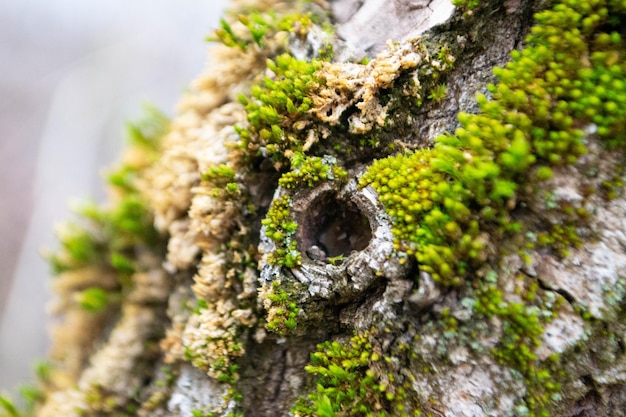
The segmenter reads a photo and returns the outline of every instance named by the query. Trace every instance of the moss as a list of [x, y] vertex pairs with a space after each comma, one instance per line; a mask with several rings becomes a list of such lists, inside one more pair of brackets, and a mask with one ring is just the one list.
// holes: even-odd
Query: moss
[[239, 133], [242, 139], [242, 148], [251, 157], [256, 157], [259, 153], [272, 159], [280, 168], [287, 158], [295, 152], [304, 150], [305, 141], [301, 139], [299, 127], [313, 103], [309, 97], [313, 89], [319, 85], [320, 81], [315, 74], [321, 67], [321, 61], [316, 59], [309, 61], [300, 60], [286, 53], [267, 61], [267, 69], [273, 73], [272, 77], [265, 77], [262, 83], [252, 87], [250, 99], [240, 95], [240, 101], [245, 105], [249, 126], [245, 128], [239, 128]]
[[3, 412], [0, 415], [8, 417], [22, 417], [22, 413], [18, 411], [18, 409], [8, 397], [4, 396], [0, 396], [0, 412]]
[[[274, 199], [262, 224], [265, 229], [266, 236], [273, 241], [276, 247], [268, 256], [268, 262], [273, 265], [280, 265], [291, 268], [301, 265], [302, 259], [295, 236], [298, 225], [291, 216], [291, 194], [285, 194], [280, 197]], [[282, 175], [278, 182], [279, 185], [291, 193], [300, 188], [305, 187], [312, 188], [322, 181], [342, 181], [347, 175], [346, 171], [337, 165], [336, 159], [329, 156], [321, 157], [310, 157], [298, 152], [293, 155], [290, 162], [292, 170]]]
[[88, 311], [93, 312], [100, 312], [106, 308], [110, 301], [110, 296], [108, 292], [101, 288], [96, 287], [92, 287], [82, 291], [76, 295], [77, 301], [82, 308]]
[[291, 164], [292, 170], [282, 176], [279, 180], [278, 185], [287, 189], [293, 189], [304, 186], [312, 188], [322, 181], [329, 180], [340, 180], [346, 178], [347, 172], [342, 168], [338, 166], [335, 158], [328, 156], [322, 158], [318, 157], [310, 157], [300, 153], [295, 153], [291, 159]]
[[[264, 13], [257, 11], [238, 15], [236, 22], [230, 23], [225, 19], [220, 19], [220, 28], [216, 30], [213, 35], [207, 38], [208, 41], [215, 42], [219, 42], [230, 47], [235, 47], [245, 50], [254, 45], [259, 48], [264, 48], [266, 39], [276, 34], [276, 32], [283, 31], [294, 33], [300, 37], [305, 37], [312, 26], [315, 19], [311, 14], [293, 13], [278, 16], [273, 12]], [[237, 28], [233, 27], [237, 23]]]
[[290, 213], [291, 199], [287, 194], [273, 201], [266, 217], [262, 222], [267, 236], [276, 243], [276, 249], [269, 255], [268, 262], [275, 265], [283, 265], [289, 268], [295, 267], [301, 264], [301, 255], [297, 247], [297, 243], [295, 239], [295, 233], [297, 229], [297, 224], [292, 218]]
[[317, 389], [304, 400], [300, 400], [292, 411], [297, 416], [334, 417], [344, 415], [358, 417], [375, 416], [380, 417], [393, 416], [404, 417], [421, 415], [415, 396], [410, 394], [410, 381], [403, 381], [404, 377], [395, 374], [388, 369], [388, 364], [394, 361], [390, 357], [383, 356], [373, 336], [374, 330], [362, 333], [358, 333], [343, 343], [336, 341], [323, 343], [317, 346], [317, 351], [311, 354], [311, 363], [305, 367], [306, 371], [316, 377]]
[[529, 415], [546, 416], [551, 403], [557, 398], [561, 387], [559, 381], [561, 377], [555, 365], [558, 361], [558, 355], [553, 355], [546, 361], [540, 361], [535, 352], [540, 345], [545, 325], [553, 319], [560, 304], [554, 303], [551, 299], [538, 297], [536, 293], [536, 283], [527, 283], [532, 287], [527, 289], [524, 295], [524, 302], [513, 302], [505, 301], [502, 293], [497, 286], [497, 279], [495, 271], [490, 271], [477, 293], [477, 302], [474, 308], [478, 315], [487, 319], [497, 317], [503, 322], [502, 335], [497, 346], [491, 351], [496, 360], [500, 363], [511, 367], [520, 373], [524, 379], [526, 387], [525, 403], [521, 406], [528, 410]]
[[268, 313], [266, 328], [272, 332], [280, 336], [284, 336], [292, 332], [297, 328], [297, 317], [299, 312], [299, 308], [297, 304], [285, 289], [279, 288], [279, 284], [275, 280], [271, 293], [267, 295], [266, 309]]
[[440, 102], [444, 100], [447, 95], [447, 86], [444, 84], [439, 84], [437, 85], [431, 89], [430, 93], [428, 96], [429, 99], [434, 101], [436, 102]]
[[479, 5], [480, 1], [478, 0], [453, 0], [453, 5], [467, 10], [471, 10], [475, 8]]
[[611, 179], [606, 180], [601, 183], [601, 191], [604, 197], [608, 200], [612, 200], [620, 197], [623, 193], [625, 182], [626, 177], [624, 175], [624, 167], [618, 167], [618, 170]]

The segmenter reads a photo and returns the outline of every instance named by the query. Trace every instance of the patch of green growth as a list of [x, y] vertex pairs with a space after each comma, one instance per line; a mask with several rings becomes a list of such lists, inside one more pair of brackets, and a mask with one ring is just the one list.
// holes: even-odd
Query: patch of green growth
[[238, 200], [241, 195], [241, 189], [239, 184], [236, 179], [236, 171], [226, 164], [220, 164], [210, 168], [208, 171], [202, 174], [202, 179], [210, 183], [212, 186], [211, 196], [215, 198], [225, 198], [234, 200]]
[[25, 415], [32, 415], [35, 409], [36, 405], [44, 400], [45, 396], [41, 388], [34, 385], [24, 385], [19, 388], [19, 393], [24, 402], [25, 411], [24, 412]]
[[265, 328], [280, 336], [283, 336], [294, 330], [297, 326], [297, 316], [300, 309], [284, 289], [279, 288], [280, 285], [276, 281], [272, 283], [272, 291], [267, 297], [271, 304], [267, 307], [268, 313], [268, 321]]
[[319, 182], [327, 180], [339, 180], [343, 179], [347, 176], [347, 172], [337, 164], [337, 160], [333, 157], [329, 156], [319, 157], [310, 157], [298, 152], [291, 157], [291, 171], [284, 174], [279, 180], [278, 185], [287, 189], [293, 189], [304, 185], [310, 188], [315, 187]]
[[50, 380], [52, 366], [51, 363], [45, 360], [39, 360], [35, 362], [34, 369], [35, 374], [39, 382], [45, 383]]
[[139, 407], [138, 399], [134, 397], [121, 399], [112, 394], [101, 386], [91, 386], [85, 393], [85, 401], [77, 411], [79, 413], [89, 415], [128, 417], [136, 415]]
[[317, 351], [311, 354], [311, 364], [305, 367], [306, 371], [316, 377], [317, 389], [306, 400], [300, 399], [292, 411], [298, 417], [312, 416], [325, 417], [353, 416], [358, 417], [380, 417], [395, 416], [404, 417], [421, 415], [415, 396], [408, 393], [409, 385], [400, 380], [401, 376], [388, 372], [387, 366], [393, 359], [383, 357], [371, 343], [372, 331], [358, 334], [345, 343], [327, 341], [317, 346]]
[[217, 186], [226, 184], [235, 180], [236, 173], [234, 169], [230, 167], [226, 164], [221, 164], [210, 167], [208, 171], [202, 174], [202, 179], [213, 183]]
[[130, 145], [141, 151], [142, 158], [134, 158], [133, 161], [125, 162], [118, 168], [107, 175], [107, 180], [110, 185], [124, 194], [137, 193], [136, 180], [143, 168], [155, 161], [159, 154], [160, 139], [167, 133], [169, 126], [169, 119], [162, 112], [152, 105], [146, 104], [143, 106], [144, 116], [136, 122], [130, 122], [126, 124], [126, 136]]
[[18, 409], [14, 404], [12, 400], [11, 400], [6, 396], [0, 394], [0, 417], [22, 417], [24, 416]]
[[601, 190], [604, 196], [607, 200], [613, 200], [623, 195], [623, 191], [625, 183], [624, 168], [622, 167], [618, 167], [618, 172], [611, 179], [603, 181], [600, 186], [601, 186]]
[[314, 23], [314, 18], [311, 14], [293, 13], [278, 17], [273, 13], [265, 13], [253, 12], [243, 15], [239, 15], [237, 18], [241, 30], [237, 30], [225, 19], [220, 19], [220, 28], [216, 29], [213, 35], [208, 37], [206, 41], [215, 42], [220, 42], [229, 47], [236, 47], [246, 51], [250, 46], [255, 45], [259, 48], [264, 48], [266, 39], [280, 31], [284, 31], [292, 33], [304, 38]]
[[262, 220], [262, 224], [265, 228], [265, 232], [268, 238], [272, 240], [276, 245], [276, 249], [269, 255], [268, 262], [274, 265], [282, 265], [289, 268], [293, 268], [300, 265], [302, 260], [301, 254], [297, 248], [297, 243], [295, 237], [295, 233], [297, 229], [297, 223], [292, 219], [290, 211], [291, 203], [291, 197], [284, 194], [281, 198], [274, 199], [267, 214], [266, 218]]
[[[222, 414], [219, 413], [209, 412], [205, 412], [201, 410], [192, 410], [192, 417], [216, 417]], [[235, 411], [236, 412], [230, 412], [230, 413], [225, 416], [227, 417], [244, 417], [243, 413]]]
[[[446, 149], [450, 148], [440, 145], [432, 150], [422, 150], [409, 155], [403, 154], [375, 161], [360, 180], [360, 186], [371, 185], [379, 194], [379, 199], [384, 205], [387, 212], [392, 218], [396, 249], [416, 257], [422, 270], [431, 273], [435, 280], [446, 285], [460, 285], [472, 265], [480, 264], [485, 258], [485, 239], [480, 233], [478, 220], [469, 207], [472, 195], [465, 185], [458, 181], [451, 181], [447, 175], [433, 168], [438, 161], [438, 149]], [[474, 182], [479, 183], [486, 175], [476, 171]]]
[[237, 371], [238, 369], [238, 365], [229, 362], [223, 359], [221, 359], [211, 365], [212, 369], [218, 372], [218, 381], [222, 383], [233, 385], [237, 381], [238, 377]]
[[[36, 405], [44, 400], [45, 396], [43, 390], [37, 385], [26, 384], [19, 387], [18, 391], [22, 401], [18, 406], [8, 395], [0, 395], [0, 417], [29, 417], [35, 415], [35, 409]], [[40, 384], [46, 382], [42, 377], [39, 381]]]
[[435, 102], [440, 102], [444, 100], [447, 95], [447, 86], [444, 84], [439, 84], [437, 85], [431, 89], [430, 93], [427, 97], [431, 100]]
[[105, 261], [102, 250], [105, 245], [103, 241], [95, 236], [88, 230], [80, 227], [74, 224], [67, 224], [58, 234], [61, 246], [60, 253], [49, 256], [49, 260], [52, 272], [55, 276], [66, 271], [80, 268], [89, 265], [98, 265]]
[[82, 217], [83, 225], [69, 224], [61, 231], [59, 238], [61, 245], [61, 251], [49, 257], [54, 275], [88, 266], [103, 266], [110, 267], [121, 275], [126, 276], [132, 274], [136, 268], [132, 259], [132, 254], [136, 245], [142, 245], [153, 248], [160, 242], [158, 234], [153, 226], [152, 216], [147, 207], [140, 197], [133, 193], [122, 198], [116, 206], [109, 210], [99, 208], [94, 204], [86, 204], [77, 211]]
[[195, 308], [193, 308], [193, 313], [198, 315], [201, 314], [201, 311], [209, 308], [209, 305], [206, 300], [201, 299], [197, 299]]
[[[301, 120], [311, 106], [310, 91], [317, 86], [319, 81], [313, 74], [321, 68], [321, 60], [315, 59], [310, 61], [298, 60], [287, 52], [267, 60], [266, 67], [273, 76], [265, 76], [262, 80], [252, 87], [250, 96], [240, 95], [238, 100], [246, 107], [248, 126], [236, 128], [241, 138], [241, 147], [249, 160], [261, 155], [272, 158], [278, 167], [287, 161], [289, 152], [301, 150], [304, 142], [298, 137], [300, 132], [295, 122]], [[209, 40], [220, 41], [226, 45], [244, 50], [253, 44], [263, 49], [266, 40], [280, 32], [286, 32], [303, 40], [317, 19], [310, 14], [294, 13], [280, 16], [270, 13], [255, 13], [239, 16], [239, 24], [246, 29], [238, 32], [225, 20], [221, 20], [221, 26]], [[319, 52], [322, 59], [329, 60], [333, 54], [332, 45], [326, 44]]]
[[570, 247], [582, 247], [583, 242], [576, 230], [576, 225], [572, 224], [556, 224], [551, 226], [549, 231], [543, 232], [537, 234], [537, 244], [540, 246], [551, 247], [560, 257], [568, 257], [570, 254]]
[[322, 66], [322, 61], [315, 59], [309, 61], [299, 60], [287, 53], [278, 56], [273, 60], [268, 59], [267, 68], [273, 73], [273, 77], [265, 77], [261, 84], [253, 86], [251, 92], [251, 97], [239, 96], [239, 100], [245, 106], [249, 126], [245, 128], [237, 128], [242, 140], [241, 147], [251, 158], [260, 153], [272, 159], [279, 167], [286, 162], [286, 155], [303, 150], [304, 141], [298, 128], [312, 104], [310, 96], [312, 90], [318, 86], [320, 81], [315, 74]]
[[92, 287], [79, 292], [74, 296], [80, 307], [87, 311], [97, 313], [103, 311], [109, 304], [111, 296], [109, 292], [101, 288], [97, 287]]
[[128, 140], [131, 146], [138, 146], [145, 150], [149, 149], [157, 152], [160, 143], [160, 139], [166, 134], [169, 128], [170, 122], [169, 118], [157, 108], [150, 104], [144, 104], [143, 108], [144, 116], [136, 122], [130, 122], [126, 124]]
[[480, 1], [481, 0], [452, 0], [452, 4], [456, 7], [458, 7], [466, 10], [470, 10], [475, 8], [479, 5]]

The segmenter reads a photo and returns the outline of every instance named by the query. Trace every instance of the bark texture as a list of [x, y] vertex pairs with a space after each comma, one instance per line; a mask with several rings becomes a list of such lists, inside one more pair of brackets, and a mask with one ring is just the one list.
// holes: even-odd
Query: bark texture
[[[213, 48], [210, 66], [194, 83], [164, 135], [148, 153], [138, 141], [129, 149], [124, 162], [129, 183], [116, 182], [111, 213], [89, 217], [107, 259], [72, 259], [70, 245], [55, 259], [62, 267], [54, 283], [63, 320], [56, 329], [52, 371], [43, 382], [44, 394], [36, 415], [255, 416], [443, 415], [448, 416], [619, 416], [626, 410], [626, 321], [623, 313], [626, 271], [626, 199], [622, 192], [623, 150], [601, 143], [597, 124], [581, 117], [573, 121], [587, 152], [561, 163], [543, 162], [523, 145], [531, 139], [505, 142], [502, 149], [525, 160], [527, 170], [498, 185], [518, 188], [482, 199], [476, 194], [468, 207], [458, 207], [464, 196], [435, 202], [450, 213], [445, 228], [455, 243], [470, 239], [467, 250], [444, 242], [458, 259], [403, 240], [432, 215], [434, 208], [418, 219], [392, 208], [390, 200], [409, 198], [412, 173], [442, 162], [429, 159], [429, 148], [445, 146], [441, 134], [472, 132], [472, 123], [460, 121], [459, 113], [490, 114], [478, 93], [502, 101], [506, 94], [487, 85], [497, 81], [492, 70], [509, 62], [512, 50], [523, 49], [537, 13], [553, 5], [533, 0], [482, 1], [477, 7], [454, 7], [449, 1], [320, 1], [305, 6], [272, 0], [232, 2], [234, 12], [216, 36], [224, 43]], [[156, 232], [134, 241], [136, 230], [119, 219], [132, 214], [115, 212], [132, 198], [142, 202], [142, 211], [131, 219], [155, 225]], [[400, 162], [378, 172], [372, 162], [401, 154], [424, 156], [408, 170]], [[455, 166], [483, 157], [467, 144], [461, 147]], [[302, 6], [319, 20], [300, 15], [282, 18]], [[391, 182], [395, 171], [407, 185], [396, 190]], [[493, 221], [487, 211], [504, 195]], [[94, 307], [90, 296], [101, 294], [107, 301]], [[463, 184], [451, 174], [440, 183]], [[332, 33], [322, 29], [324, 20], [335, 25]], [[623, 50], [611, 62], [623, 66]], [[493, 157], [504, 168], [508, 159]], [[516, 122], [502, 121], [505, 130]]]

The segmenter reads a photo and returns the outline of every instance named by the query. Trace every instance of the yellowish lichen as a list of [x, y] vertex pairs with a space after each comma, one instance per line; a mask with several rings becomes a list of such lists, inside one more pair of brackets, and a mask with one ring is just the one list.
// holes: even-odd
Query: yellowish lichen
[[[382, 104], [380, 100], [379, 91], [392, 87], [403, 71], [414, 69], [426, 60], [425, 50], [417, 40], [396, 45], [389, 41], [387, 50], [380, 53], [376, 58], [365, 65], [352, 63], [325, 63], [318, 75], [324, 81], [321, 88], [313, 94], [313, 112], [319, 120], [335, 125], [340, 124], [340, 118], [345, 110], [355, 105], [358, 111], [349, 118], [350, 133], [360, 134], [367, 133], [375, 126], [383, 126], [387, 117], [388, 104]], [[403, 91], [404, 95], [420, 99], [419, 91], [420, 84], [415, 71], [414, 81], [410, 89]]]

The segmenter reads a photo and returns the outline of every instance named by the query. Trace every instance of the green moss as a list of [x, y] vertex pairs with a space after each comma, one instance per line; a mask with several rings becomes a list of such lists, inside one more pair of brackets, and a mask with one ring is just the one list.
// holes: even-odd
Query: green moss
[[447, 95], [447, 86], [444, 84], [438, 84], [432, 88], [429, 95], [428, 96], [429, 99], [434, 101], [436, 102], [440, 102], [444, 100]]
[[127, 130], [127, 136], [131, 146], [138, 146], [146, 151], [151, 150], [156, 153], [158, 151], [160, 140], [168, 131], [170, 122], [166, 115], [153, 105], [147, 104], [143, 105], [144, 116], [136, 122], [130, 122], [126, 124]]
[[305, 142], [298, 127], [307, 118], [306, 114], [313, 104], [309, 97], [313, 89], [317, 88], [321, 80], [314, 74], [322, 67], [322, 61], [315, 59], [309, 61], [299, 60], [289, 54], [285, 53], [267, 61], [267, 69], [273, 73], [272, 77], [266, 76], [261, 83], [252, 87], [251, 97], [239, 96], [240, 101], [245, 105], [249, 127], [237, 129], [242, 139], [242, 148], [251, 157], [256, 157], [258, 153], [272, 158], [279, 167], [286, 162], [286, 156], [302, 150]]
[[475, 8], [479, 5], [480, 1], [478, 0], [453, 0], [452, 2], [455, 7], [458, 7], [471, 10]]
[[96, 287], [92, 287], [77, 293], [76, 298], [80, 306], [85, 310], [92, 312], [100, 312], [106, 308], [110, 301], [110, 296], [108, 292], [101, 288]]
[[625, 183], [626, 178], [624, 175], [624, 167], [617, 167], [618, 171], [611, 179], [603, 181], [601, 184], [601, 190], [604, 196], [608, 200], [612, 200], [617, 198], [623, 195], [623, 191]]
[[474, 307], [477, 314], [487, 319], [498, 317], [502, 322], [502, 335], [497, 346], [491, 351], [495, 358], [500, 363], [511, 367], [521, 374], [524, 379], [527, 391], [524, 406], [530, 414], [539, 416], [548, 415], [547, 410], [560, 391], [560, 385], [559, 380], [561, 376], [554, 366], [558, 359], [558, 355], [554, 355], [544, 362], [539, 360], [535, 352], [540, 345], [545, 325], [551, 321], [556, 315], [555, 311], [560, 307], [560, 302], [547, 295], [543, 298], [536, 295], [537, 287], [536, 282], [529, 283], [524, 296], [524, 302], [509, 302], [504, 300], [502, 292], [497, 288], [497, 279], [495, 271], [490, 271], [477, 293], [477, 302]]
[[68, 224], [59, 235], [61, 250], [57, 253], [50, 256], [49, 260], [54, 274], [59, 274], [66, 271], [78, 269], [89, 266], [99, 266], [113, 269], [122, 277], [127, 277], [135, 271], [136, 267], [131, 255], [138, 244], [151, 248], [158, 246], [160, 239], [152, 224], [152, 216], [139, 196], [133, 193], [123, 197], [115, 207], [109, 210], [99, 208], [93, 204], [87, 204], [78, 210], [82, 218], [82, 224]]
[[0, 395], [0, 416], [5, 417], [22, 417], [23, 415], [13, 403], [7, 396]]
[[404, 417], [421, 415], [416, 398], [408, 393], [411, 385], [399, 375], [395, 375], [387, 369], [389, 363], [393, 362], [392, 358], [383, 357], [378, 348], [374, 347], [373, 330], [360, 334], [356, 334], [349, 340], [343, 343], [336, 341], [323, 343], [317, 346], [317, 351], [311, 354], [311, 364], [305, 367], [306, 371], [316, 377], [316, 390], [305, 400], [300, 400], [292, 411], [296, 416], [303, 417], [307, 416], [328, 417], [346, 416], [363, 417], [382, 417], [393, 416]]
[[220, 42], [225, 45], [231, 47], [236, 47], [245, 50], [254, 45], [259, 48], [264, 48], [268, 38], [276, 34], [276, 32], [283, 31], [294, 33], [301, 37], [305, 36], [312, 26], [315, 19], [311, 14], [294, 13], [283, 15], [279, 17], [272, 12], [266, 13], [255, 12], [239, 15], [236, 20], [241, 26], [241, 30], [235, 30], [233, 27], [234, 23], [230, 23], [225, 19], [220, 19], [220, 27], [207, 40], [211, 42]]
[[288, 292], [284, 289], [280, 288], [278, 282], [273, 282], [272, 293], [267, 296], [269, 303], [267, 307], [269, 319], [266, 325], [267, 329], [281, 336], [291, 333], [297, 326], [297, 319], [299, 308], [296, 302], [292, 300]]
[[222, 383], [226, 383], [232, 385], [237, 381], [238, 377], [238, 365], [230, 363], [229, 361], [223, 360], [219, 360], [211, 365], [212, 369], [218, 372], [218, 381]]
[[[478, 221], [469, 208], [472, 194], [463, 183], [450, 181], [448, 176], [432, 167], [441, 162], [437, 157], [441, 149], [452, 150], [451, 147], [440, 146], [432, 150], [422, 150], [409, 155], [399, 155], [374, 162], [360, 181], [360, 186], [371, 185], [376, 189], [387, 212], [393, 219], [393, 229], [396, 249], [400, 250], [416, 257], [423, 271], [430, 272], [436, 281], [449, 285], [460, 285], [462, 279], [469, 271], [469, 267], [484, 260], [485, 256], [484, 252], [485, 242], [480, 233]], [[484, 171], [476, 171], [470, 181], [478, 183], [481, 179], [483, 184], [490, 169], [483, 165]]]
[[297, 224], [292, 218], [290, 213], [291, 199], [287, 194], [277, 199], [274, 199], [266, 217], [262, 222], [267, 237], [274, 241], [276, 248], [270, 255], [268, 259], [269, 263], [275, 265], [283, 265], [289, 268], [295, 267], [301, 264], [301, 254], [298, 250], [295, 235], [297, 228]]
[[99, 268], [106, 273], [113, 273], [117, 275], [118, 286], [103, 288], [96, 285], [82, 290], [73, 295], [75, 302], [85, 310], [95, 313], [101, 312], [113, 302], [118, 302], [132, 285], [132, 276], [140, 267], [136, 259], [136, 250], [162, 250], [163, 240], [153, 227], [153, 217], [136, 186], [138, 175], [157, 158], [160, 138], [167, 132], [168, 121], [162, 114], [152, 107], [146, 107], [146, 118], [134, 123], [129, 123], [127, 127], [129, 141], [142, 157], [134, 158], [133, 163], [126, 163], [107, 177], [117, 193], [118, 200], [110, 207], [102, 208], [93, 203], [86, 203], [77, 210], [80, 217], [77, 222], [66, 225], [59, 233], [60, 250], [48, 256], [52, 271], [56, 275], [85, 268]]
[[329, 180], [339, 180], [343, 179], [347, 176], [347, 172], [342, 168], [338, 166], [335, 158], [328, 156], [322, 158], [318, 157], [310, 157], [298, 152], [291, 159], [291, 171], [283, 175], [279, 180], [279, 186], [288, 189], [294, 189], [298, 187], [305, 186], [312, 188], [322, 181]]

